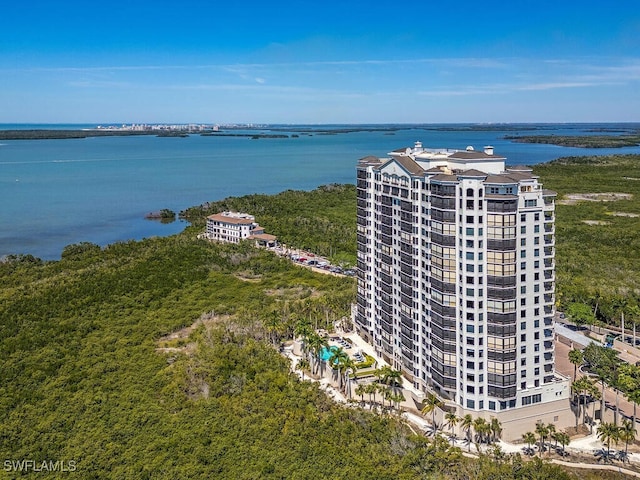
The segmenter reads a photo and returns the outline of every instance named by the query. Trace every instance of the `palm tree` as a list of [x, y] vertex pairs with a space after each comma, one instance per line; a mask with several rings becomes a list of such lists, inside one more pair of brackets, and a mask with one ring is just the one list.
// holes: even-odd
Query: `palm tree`
[[311, 357], [313, 361], [313, 374], [317, 373], [317, 367], [320, 362], [320, 357], [322, 350], [328, 348], [329, 344], [327, 338], [319, 335], [315, 332], [311, 332], [308, 336], [306, 341], [308, 352]]
[[640, 370], [637, 366], [630, 364], [625, 364], [620, 367], [620, 373], [618, 379], [619, 387], [625, 392], [627, 399], [634, 404], [633, 419], [635, 425], [635, 418], [636, 420], [637, 403], [640, 399], [640, 375]]
[[390, 386], [395, 390], [403, 384], [402, 374], [400, 370], [395, 370], [388, 366], [383, 366], [375, 371], [375, 376], [378, 377], [379, 381], [384, 384]]
[[336, 371], [338, 377], [339, 383], [339, 388], [342, 389], [342, 367], [345, 361], [349, 359], [348, 355], [341, 347], [337, 347], [331, 351], [331, 354], [328, 360], [329, 365]]
[[481, 444], [485, 442], [487, 438], [487, 434], [488, 434], [490, 430], [490, 426], [484, 418], [478, 416], [473, 422], [473, 426], [476, 433], [476, 441]]
[[296, 337], [302, 339], [304, 342], [308, 338], [312, 331], [310, 322], [307, 319], [303, 318], [299, 319], [294, 328], [294, 333]]
[[636, 415], [637, 403], [640, 402], [640, 387], [634, 389], [627, 392], [627, 399], [633, 403], [633, 423], [635, 426], [637, 417]]
[[584, 356], [581, 350], [573, 348], [568, 354], [569, 361], [574, 365], [574, 370], [573, 381], [576, 382], [577, 369], [578, 365], [582, 364], [584, 360]]
[[435, 415], [436, 409], [441, 408], [445, 405], [434, 393], [429, 393], [426, 397], [424, 401], [424, 405], [421, 412], [424, 415], [432, 414], [432, 426], [434, 433], [438, 430], [435, 421]]
[[528, 448], [528, 452], [532, 450], [532, 446], [536, 441], [536, 437], [534, 433], [532, 432], [526, 432], [526, 433], [522, 435], [522, 438], [525, 443], [527, 443]]
[[398, 414], [399, 416], [401, 411], [400, 407], [400, 403], [406, 400], [406, 399], [402, 392], [397, 392], [393, 394], [391, 398], [395, 405]]
[[365, 386], [365, 393], [369, 395], [369, 402], [371, 406], [373, 403], [373, 398], [375, 398], [375, 394], [377, 393], [377, 385], [374, 383], [370, 383]]
[[271, 341], [274, 346], [276, 346], [278, 341], [279, 334], [282, 328], [283, 324], [283, 320], [279, 311], [272, 311], [269, 315], [265, 321], [265, 327], [269, 335]]
[[304, 372], [309, 369], [309, 362], [305, 358], [301, 358], [297, 363], [295, 368], [297, 369], [295, 370], [300, 370], [302, 374], [302, 381], [304, 381]]
[[391, 409], [392, 402], [394, 402], [395, 393], [394, 392], [390, 387], [385, 387], [384, 392], [384, 398], [389, 401], [389, 406]]
[[344, 376], [344, 386], [345, 392], [350, 399], [351, 395], [351, 374], [355, 373], [357, 369], [356, 364], [351, 357], [347, 356], [347, 358], [343, 360], [342, 364], [340, 369]]
[[635, 421], [624, 419], [622, 425], [618, 431], [619, 439], [625, 441], [625, 454], [623, 458], [626, 459], [628, 458], [628, 446], [629, 442], [633, 442], [636, 438]]
[[592, 394], [594, 389], [594, 384], [588, 377], [582, 377], [574, 382], [573, 381], [572, 387], [574, 394], [578, 396], [578, 410], [576, 414], [576, 429], [578, 425], [580, 413], [580, 407], [582, 408], [583, 414], [583, 422], [584, 424], [585, 408], [585, 399], [587, 394]]
[[383, 384], [377, 384], [377, 390], [380, 394], [382, 398], [382, 402], [383, 410], [384, 410], [385, 405], [384, 401], [388, 399], [388, 394], [391, 390], [389, 387]]
[[536, 426], [535, 433], [539, 436], [540, 440], [540, 456], [542, 456], [542, 454], [544, 446], [544, 441], [547, 436], [549, 433], [547, 426], [540, 422]]
[[362, 384], [358, 384], [355, 389], [355, 394], [360, 396], [362, 404], [364, 404], [364, 396], [366, 392], [366, 385]]
[[556, 446], [559, 442], [562, 448], [562, 455], [564, 458], [565, 454], [565, 446], [569, 444], [570, 440], [570, 438], [568, 434], [564, 432], [557, 432], [553, 435], [556, 442]]
[[471, 415], [472, 414], [466, 414], [462, 419], [461, 421], [461, 425], [462, 429], [466, 431], [466, 438], [468, 442], [469, 448], [469, 452], [470, 450], [471, 438], [471, 429], [473, 425], [473, 419]]
[[600, 424], [597, 429], [598, 438], [606, 444], [607, 448], [606, 454], [604, 456], [605, 459], [608, 459], [609, 455], [611, 439], [617, 443], [619, 436], [619, 428], [613, 423], [605, 423]]
[[[551, 438], [554, 438], [555, 440], [554, 436], [556, 432], [556, 428], [555, 424], [551, 423], [547, 424], [547, 426], [548, 434], [551, 440]], [[557, 440], [556, 442], [553, 448], [557, 448]]]
[[592, 408], [592, 413], [590, 425], [590, 432], [592, 435], [593, 431], [593, 427], [595, 419], [595, 408], [596, 402], [601, 398], [601, 394], [596, 384], [592, 382], [591, 390], [590, 390], [589, 394], [593, 397]]
[[492, 436], [492, 442], [494, 442], [500, 437], [502, 430], [501, 422], [496, 418], [495, 417], [491, 417], [490, 425], [490, 429]]
[[454, 443], [456, 438], [455, 436], [454, 429], [461, 419], [457, 416], [455, 412], [447, 412], [444, 417], [446, 422], [445, 421], [445, 425], [449, 427], [451, 431], [451, 436], [452, 444]]

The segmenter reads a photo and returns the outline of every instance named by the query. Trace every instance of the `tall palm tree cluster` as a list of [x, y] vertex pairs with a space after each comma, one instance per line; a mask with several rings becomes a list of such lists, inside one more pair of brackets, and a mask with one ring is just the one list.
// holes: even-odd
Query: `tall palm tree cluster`
[[[301, 319], [295, 324], [294, 335], [302, 341], [303, 358], [298, 363], [296, 368], [302, 371], [304, 377], [304, 371], [310, 368], [313, 375], [317, 374], [323, 364], [322, 357], [328, 353], [325, 364], [333, 369], [334, 375], [338, 382], [339, 388], [348, 398], [351, 394], [351, 384], [358, 365], [341, 346], [329, 346], [328, 338], [319, 334], [309, 320]], [[402, 384], [402, 377], [400, 371], [385, 366], [374, 371], [374, 375], [378, 380], [374, 383], [357, 385], [356, 394], [361, 396], [363, 403], [365, 394], [369, 394], [370, 404], [374, 403], [376, 394], [382, 395], [382, 405], [385, 406], [384, 402], [389, 400], [389, 405], [394, 404], [399, 410], [399, 404], [405, 400], [400, 388]]]
[[[593, 402], [592, 419], [595, 418], [595, 401], [600, 400], [600, 410], [604, 413], [604, 391], [607, 384], [614, 389], [616, 397], [613, 424], [619, 427], [619, 394], [622, 393], [633, 405], [632, 425], [635, 425], [637, 416], [637, 405], [640, 400], [640, 367], [621, 361], [617, 356], [619, 352], [592, 343], [582, 351], [574, 349], [569, 352], [569, 361], [574, 364], [574, 376], [572, 386], [572, 390], [577, 407], [576, 412], [576, 427], [578, 427], [580, 410], [582, 408], [583, 418], [583, 423], [586, 423], [586, 402]], [[594, 375], [594, 380], [585, 375], [577, 379], [577, 367], [586, 362]], [[599, 389], [596, 382], [600, 382]]]
[[[562, 456], [566, 456], [565, 447], [570, 443], [570, 437], [566, 432], [556, 431], [555, 425], [551, 423], [550, 424], [538, 423], [536, 426], [535, 432], [527, 432], [522, 435], [522, 439], [527, 445], [526, 453], [533, 455], [534, 451], [532, 447], [538, 440], [538, 450], [541, 457], [544, 451], [550, 451], [551, 445], [546, 444], [547, 439], [555, 441], [554, 449]], [[558, 452], [558, 444], [560, 444], [561, 448]]]
[[479, 444], [490, 444], [496, 442], [502, 432], [502, 427], [500, 421], [494, 417], [489, 421], [481, 417], [473, 418], [469, 413], [462, 417], [458, 417], [456, 413], [451, 411], [445, 411], [441, 427], [436, 423], [435, 416], [437, 410], [442, 409], [445, 405], [443, 401], [431, 392], [425, 399], [422, 411], [423, 415], [431, 415], [431, 433], [434, 435], [440, 434], [446, 426], [449, 430], [449, 438], [453, 445], [457, 439], [455, 432], [457, 424], [465, 433], [465, 439], [470, 451], [471, 443], [475, 443], [479, 451]]
[[355, 391], [356, 395], [360, 396], [362, 404], [366, 403], [364, 398], [367, 394], [369, 406], [372, 406], [376, 404], [376, 395], [380, 395], [383, 411], [386, 407], [385, 401], [389, 401], [389, 408], [393, 405], [398, 413], [399, 415], [400, 411], [399, 404], [405, 400], [405, 398], [402, 392], [398, 390], [394, 391], [394, 389], [384, 383], [374, 382], [369, 383], [361, 383], [356, 386]]
[[[272, 344], [277, 345], [283, 340], [301, 336], [300, 328], [306, 329], [307, 332], [316, 331], [320, 328], [329, 329], [338, 318], [343, 317], [349, 312], [350, 302], [349, 298], [339, 298], [334, 295], [325, 295], [311, 299], [278, 301], [263, 317], [263, 326], [268, 337]], [[242, 308], [239, 315], [250, 316], [254, 314], [250, 311]]]
[[604, 443], [605, 443], [607, 448], [600, 453], [603, 460], [608, 461], [615, 457], [610, 449], [612, 440], [616, 445], [621, 441], [625, 441], [625, 449], [623, 453], [616, 456], [624, 461], [628, 460], [628, 447], [629, 443], [635, 441], [636, 437], [635, 423], [629, 419], [625, 419], [620, 426], [613, 423], [604, 422], [598, 426], [597, 431], [598, 438]]

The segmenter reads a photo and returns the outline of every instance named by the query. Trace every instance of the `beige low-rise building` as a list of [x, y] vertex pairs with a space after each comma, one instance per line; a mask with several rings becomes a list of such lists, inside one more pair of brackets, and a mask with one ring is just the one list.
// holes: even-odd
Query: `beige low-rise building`
[[220, 213], [214, 214], [207, 217], [205, 234], [207, 239], [227, 243], [238, 243], [243, 240], [255, 240], [258, 245], [263, 246], [272, 247], [276, 245], [277, 241], [277, 236], [266, 234], [263, 227], [256, 223], [254, 216], [246, 213], [226, 211]]

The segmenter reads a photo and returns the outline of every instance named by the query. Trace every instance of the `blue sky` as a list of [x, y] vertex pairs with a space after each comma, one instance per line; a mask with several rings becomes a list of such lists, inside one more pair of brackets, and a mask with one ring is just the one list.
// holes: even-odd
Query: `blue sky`
[[7, 2], [0, 14], [0, 123], [173, 123], [315, 123], [562, 122], [640, 121], [640, 5], [637, 0], [597, 1], [590, 0], [450, 2], [297, 1], [241, 2], [139, 0], [90, 2], [34, 0], [27, 2]]

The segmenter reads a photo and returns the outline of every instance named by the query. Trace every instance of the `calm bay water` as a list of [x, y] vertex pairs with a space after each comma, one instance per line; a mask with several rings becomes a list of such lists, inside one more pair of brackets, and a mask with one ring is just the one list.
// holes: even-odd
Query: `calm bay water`
[[[356, 132], [331, 135], [301, 135], [297, 138], [252, 140], [246, 137], [207, 137], [192, 135], [186, 138], [162, 138], [153, 136], [92, 138], [67, 140], [0, 141], [0, 256], [18, 253], [32, 254], [43, 259], [57, 259], [65, 245], [85, 241], [106, 245], [114, 242], [177, 233], [185, 227], [185, 223], [162, 224], [144, 219], [146, 213], [166, 208], [177, 211], [209, 201], [252, 193], [275, 193], [288, 189], [308, 190], [327, 183], [354, 183], [356, 160], [367, 155], [385, 156], [388, 151], [411, 145], [418, 139], [427, 147], [465, 148], [469, 144], [480, 150], [484, 145], [494, 145], [496, 154], [507, 156], [507, 164], [533, 164], [548, 161], [562, 156], [616, 153], [640, 153], [640, 147], [617, 149], [581, 149], [532, 144], [516, 144], [502, 138], [509, 134], [589, 134], [594, 127], [613, 127], [609, 125], [544, 125], [542, 129], [533, 130], [534, 126], [523, 126], [515, 133], [508, 125], [502, 130], [483, 131], [433, 130], [433, 126], [408, 128], [392, 132]], [[87, 126], [53, 125], [43, 126], [1, 125], [0, 129], [29, 128], [82, 128]]]

